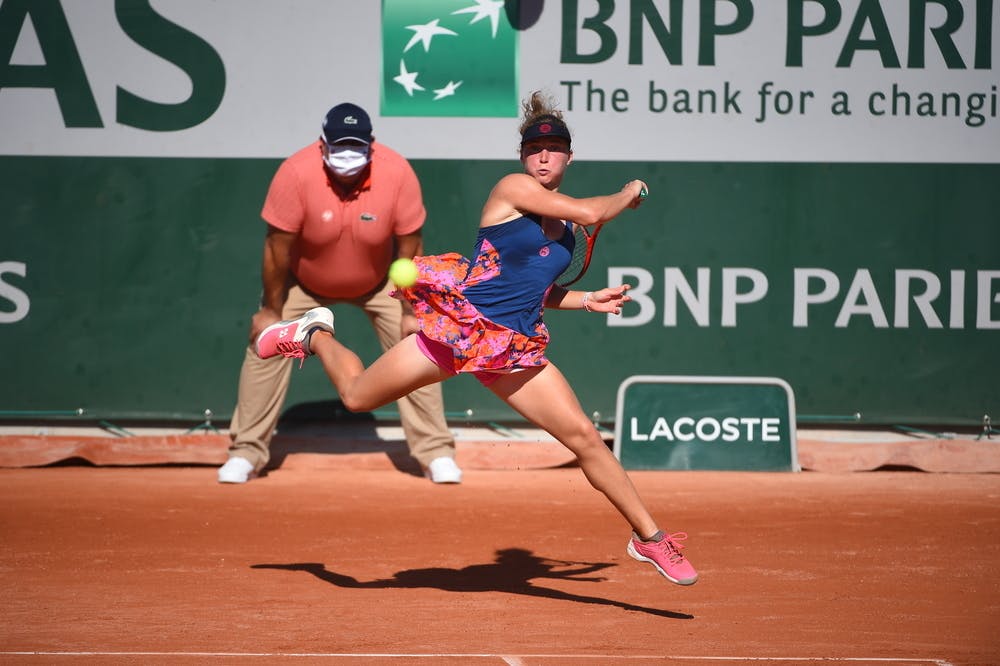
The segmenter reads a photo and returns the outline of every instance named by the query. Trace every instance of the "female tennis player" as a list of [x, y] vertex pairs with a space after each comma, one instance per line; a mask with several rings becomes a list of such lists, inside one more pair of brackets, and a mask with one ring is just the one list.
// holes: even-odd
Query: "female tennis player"
[[648, 511], [630, 479], [583, 410], [564, 375], [544, 355], [550, 338], [541, 315], [545, 307], [617, 314], [629, 299], [627, 284], [589, 292], [569, 290], [554, 284], [567, 267], [574, 249], [572, 224], [592, 226], [607, 223], [625, 210], [639, 206], [647, 184], [635, 179], [613, 194], [576, 199], [558, 191], [572, 157], [570, 132], [560, 111], [538, 91], [523, 104], [520, 151], [523, 173], [510, 174], [497, 181], [482, 210], [473, 260], [454, 253], [416, 258], [418, 277], [415, 284], [397, 290], [413, 306], [422, 330], [398, 343], [365, 369], [359, 357], [334, 338], [333, 314], [325, 307], [311, 310], [299, 319], [278, 323], [264, 330], [256, 340], [257, 353], [264, 358], [280, 354], [293, 359], [317, 355], [347, 409], [364, 412], [380, 407], [420, 387], [468, 372], [518, 413], [547, 432], [574, 453], [590, 485], [602, 492], [628, 522], [633, 532], [626, 550], [631, 557], [652, 564], [666, 579], [685, 586], [695, 583], [699, 575], [680, 551], [686, 533], [664, 534]]

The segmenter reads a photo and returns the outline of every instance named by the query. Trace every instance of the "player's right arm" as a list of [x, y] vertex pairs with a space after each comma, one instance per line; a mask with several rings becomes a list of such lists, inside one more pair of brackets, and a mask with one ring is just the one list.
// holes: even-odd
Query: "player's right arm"
[[585, 227], [607, 222], [616, 217], [627, 208], [636, 208], [640, 199], [640, 194], [646, 187], [644, 182], [637, 180], [631, 181], [615, 194], [578, 198], [572, 197], [546, 188], [531, 176], [519, 173], [506, 176], [499, 181], [490, 194], [482, 211], [481, 226], [488, 226], [508, 221], [520, 215], [531, 213], [555, 219], [570, 220]]

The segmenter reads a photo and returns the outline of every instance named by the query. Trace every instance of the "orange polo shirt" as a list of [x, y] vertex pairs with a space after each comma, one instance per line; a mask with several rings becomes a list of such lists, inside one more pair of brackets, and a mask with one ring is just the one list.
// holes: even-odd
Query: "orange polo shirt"
[[394, 236], [414, 233], [422, 227], [426, 217], [420, 185], [415, 173], [407, 160], [385, 145], [373, 142], [371, 146], [372, 161], [367, 179], [353, 192], [342, 192], [330, 182], [322, 158], [321, 142], [317, 141], [293, 154], [281, 164], [271, 182], [261, 215], [267, 223], [280, 230], [297, 234], [291, 261], [291, 270], [300, 284], [312, 293], [329, 298], [353, 298], [370, 292], [384, 280], [389, 266], [394, 257]]

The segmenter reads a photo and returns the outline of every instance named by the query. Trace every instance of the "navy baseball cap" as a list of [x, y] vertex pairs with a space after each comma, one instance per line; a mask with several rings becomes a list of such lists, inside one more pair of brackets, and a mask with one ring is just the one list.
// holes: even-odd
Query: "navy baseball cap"
[[348, 139], [353, 139], [369, 144], [372, 140], [372, 127], [370, 118], [366, 111], [359, 106], [351, 103], [343, 103], [335, 106], [327, 113], [323, 123], [323, 134], [327, 143], [332, 144]]
[[553, 137], [564, 138], [568, 143], [571, 142], [571, 136], [569, 130], [563, 122], [553, 116], [542, 116], [524, 130], [522, 135], [521, 144], [540, 138]]

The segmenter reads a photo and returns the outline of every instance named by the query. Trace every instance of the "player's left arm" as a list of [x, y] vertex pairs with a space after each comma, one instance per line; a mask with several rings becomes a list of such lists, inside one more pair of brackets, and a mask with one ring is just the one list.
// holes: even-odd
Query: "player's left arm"
[[591, 292], [576, 290], [569, 290], [554, 284], [546, 296], [544, 302], [544, 306], [549, 309], [582, 310], [612, 314], [620, 314], [624, 303], [633, 299], [626, 294], [630, 286], [626, 284], [615, 287], [608, 287]]

